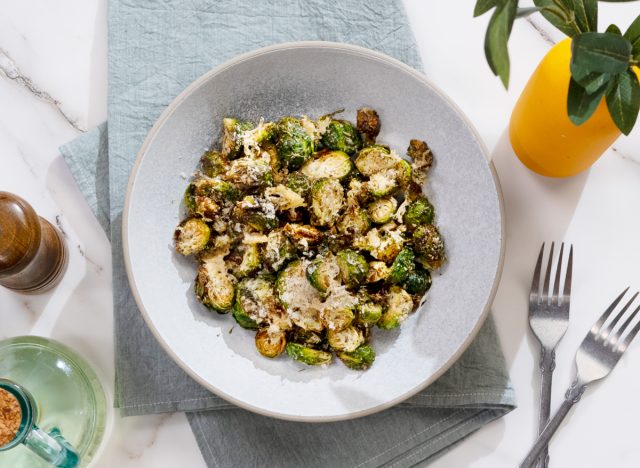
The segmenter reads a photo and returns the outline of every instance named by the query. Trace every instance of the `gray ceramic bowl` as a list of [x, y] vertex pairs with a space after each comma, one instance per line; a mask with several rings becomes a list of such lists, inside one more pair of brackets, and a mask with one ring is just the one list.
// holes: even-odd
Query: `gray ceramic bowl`
[[[227, 400], [249, 410], [279, 418], [303, 421], [332, 421], [367, 415], [389, 407], [425, 388], [453, 364], [474, 337], [485, 318], [494, 295], [502, 263], [503, 235], [500, 194], [482, 143], [460, 110], [421, 74], [391, 57], [358, 47], [336, 43], [310, 42], [278, 45], [251, 52], [220, 65], [193, 83], [170, 104], [151, 130], [139, 154], [130, 179], [124, 215], [123, 230], [126, 263], [132, 290], [149, 326], [169, 355], [202, 385]], [[374, 331], [373, 344], [378, 354], [374, 366], [366, 372], [351, 371], [339, 362], [326, 368], [308, 368], [285, 357], [272, 360], [260, 356], [255, 349], [253, 334], [234, 325], [232, 317], [209, 312], [193, 298], [194, 262], [174, 253], [172, 243], [173, 230], [183, 214], [181, 202], [187, 176], [193, 172], [203, 151], [219, 138], [221, 118], [231, 115], [253, 120], [303, 114], [316, 117], [343, 107], [347, 118], [355, 119], [355, 110], [365, 104], [378, 110], [383, 124], [380, 139], [403, 153], [411, 137], [427, 140], [437, 159], [426, 190], [437, 211], [437, 220], [446, 241], [449, 263], [435, 278], [425, 304], [396, 331]]]

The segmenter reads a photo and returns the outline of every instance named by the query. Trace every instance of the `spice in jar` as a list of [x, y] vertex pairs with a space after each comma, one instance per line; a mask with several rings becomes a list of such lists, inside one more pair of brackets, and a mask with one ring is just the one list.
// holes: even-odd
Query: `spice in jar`
[[16, 398], [6, 390], [0, 389], [0, 447], [9, 444], [16, 436], [19, 429], [22, 417], [22, 412], [19, 404]]

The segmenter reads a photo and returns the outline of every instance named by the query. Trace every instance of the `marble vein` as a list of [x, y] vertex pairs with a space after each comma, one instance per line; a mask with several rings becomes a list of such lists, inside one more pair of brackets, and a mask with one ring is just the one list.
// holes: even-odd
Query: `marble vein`
[[75, 129], [82, 132], [86, 132], [86, 129], [82, 127], [71, 117], [63, 110], [62, 103], [54, 98], [47, 92], [41, 89], [27, 76], [22, 73], [16, 63], [4, 49], [0, 48], [0, 71], [8, 78], [23, 86], [35, 96], [54, 106], [64, 119]]

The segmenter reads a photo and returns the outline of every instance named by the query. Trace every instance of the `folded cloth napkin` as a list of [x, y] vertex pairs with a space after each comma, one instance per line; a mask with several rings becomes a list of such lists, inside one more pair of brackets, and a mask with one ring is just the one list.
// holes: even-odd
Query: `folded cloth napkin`
[[202, 0], [111, 0], [109, 4], [109, 66], [108, 133], [106, 123], [60, 149], [81, 189], [112, 242], [115, 329], [116, 405], [124, 416], [185, 410], [208, 466], [410, 466], [432, 458], [487, 423], [514, 409], [515, 398], [491, 317], [471, 345], [456, 364], [434, 384], [399, 406], [375, 415], [351, 421], [323, 424], [306, 424], [280, 421], [246, 412], [213, 395], [187, 376], [165, 353], [146, 326], [131, 294], [124, 269], [121, 233], [121, 216], [128, 176], [145, 135], [161, 112], [186, 85], [214, 66], [242, 52], [279, 42], [303, 40], [323, 40], [353, 43], [389, 54], [416, 68], [421, 68], [416, 46], [399, 0], [369, 0], [365, 2], [332, 2], [328, 0], [220, 0], [213, 2]]

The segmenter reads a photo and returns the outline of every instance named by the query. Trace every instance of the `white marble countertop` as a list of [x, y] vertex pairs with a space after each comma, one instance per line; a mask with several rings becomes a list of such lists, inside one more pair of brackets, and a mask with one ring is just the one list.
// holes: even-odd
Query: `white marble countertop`
[[[538, 16], [516, 22], [510, 43], [512, 64], [511, 87], [507, 93], [488, 68], [483, 55], [483, 39], [488, 17], [472, 19], [473, 1], [404, 0], [421, 51], [427, 76], [453, 98], [472, 120], [492, 154], [504, 191], [507, 238], [504, 272], [493, 308], [520, 408], [481, 430], [436, 461], [432, 467], [515, 467], [532, 442], [536, 428], [538, 384], [537, 370], [538, 346], [527, 330], [527, 297], [534, 260], [543, 240], [564, 240], [573, 243], [576, 251], [571, 326], [557, 352], [553, 407], [558, 405], [572, 377], [573, 353], [596, 317], [624, 286], [640, 287], [639, 205], [640, 201], [640, 124], [630, 137], [622, 138], [587, 172], [568, 180], [549, 180], [530, 173], [514, 156], [505, 133], [513, 104], [534, 68], [552, 43], [561, 37]], [[24, 196], [43, 217], [57, 223], [67, 236], [71, 253], [69, 270], [59, 287], [43, 296], [21, 296], [0, 288], [0, 339], [25, 334], [52, 336], [80, 351], [100, 373], [110, 394], [113, 390], [113, 355], [110, 244], [81, 196], [57, 148], [106, 117], [106, 0], [40, 0], [0, 1], [0, 188]], [[640, 420], [640, 344], [635, 344], [608, 379], [588, 390], [577, 410], [571, 415], [550, 446], [552, 467], [637, 467], [640, 463], [636, 421]], [[112, 413], [109, 431], [95, 467], [141, 467], [206, 466], [183, 414], [122, 418]], [[600, 3], [600, 26], [616, 21], [623, 30], [640, 11], [638, 3]]]

